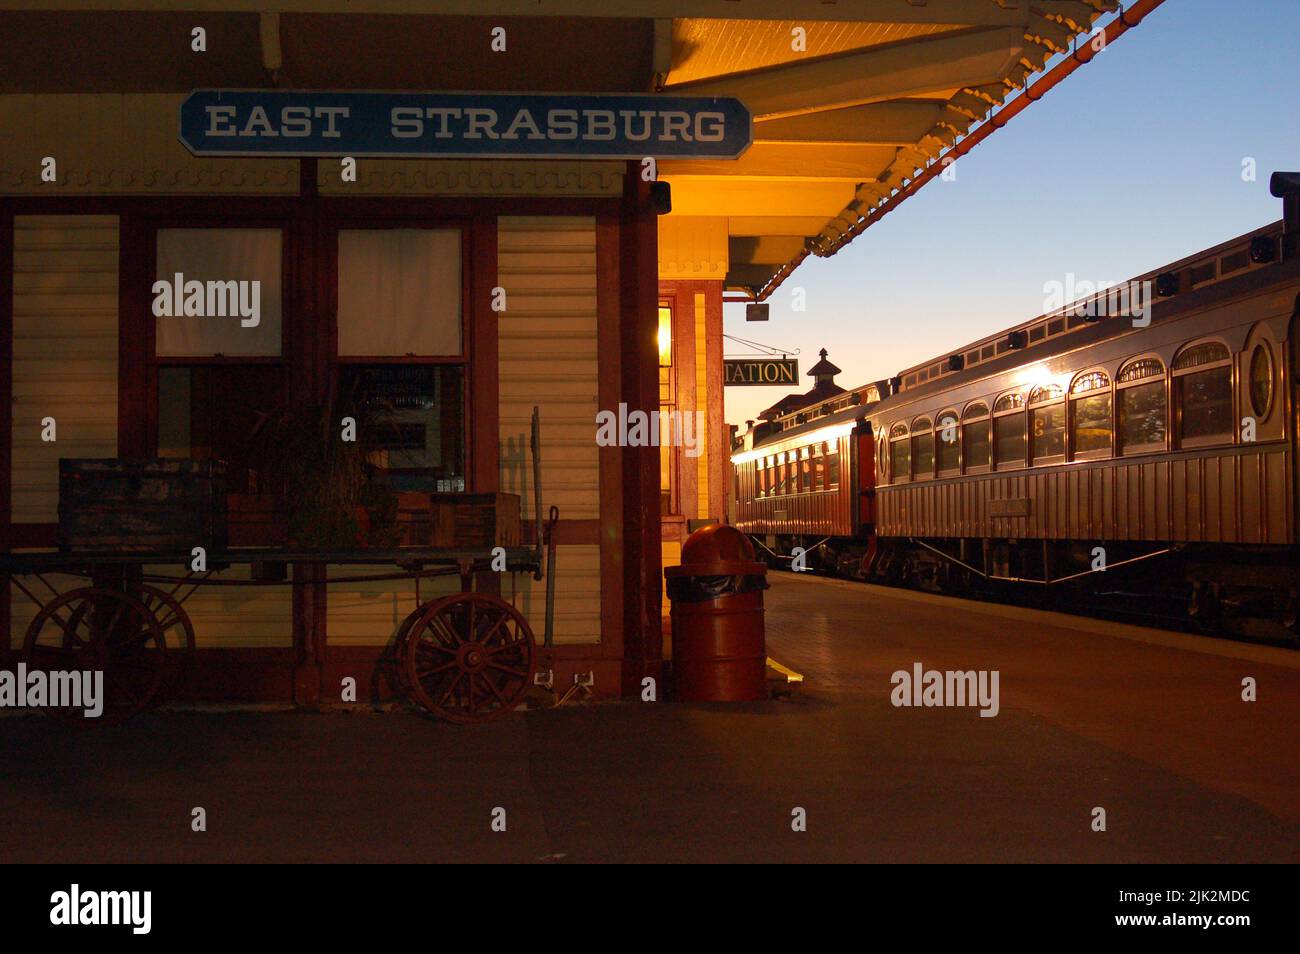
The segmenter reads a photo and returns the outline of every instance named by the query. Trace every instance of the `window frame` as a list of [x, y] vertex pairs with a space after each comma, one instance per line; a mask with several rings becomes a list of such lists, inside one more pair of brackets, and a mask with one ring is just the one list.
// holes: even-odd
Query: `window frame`
[[[911, 472], [914, 480], [932, 480], [936, 475], [937, 457], [935, 452], [933, 422], [929, 416], [922, 415], [915, 418], [912, 422], [910, 428], [910, 438], [911, 442], [910, 455]], [[918, 439], [923, 440], [929, 438], [931, 465], [927, 472], [920, 472], [917, 466], [918, 456]]]
[[[1116, 402], [1114, 378], [1101, 367], [1092, 367], [1078, 373], [1071, 379], [1066, 390], [1067, 411], [1066, 416], [1066, 452], [1070, 461], [1080, 461], [1113, 458], [1116, 445]], [[1103, 395], [1109, 396], [1108, 437], [1107, 445], [1103, 448], [1080, 452], [1077, 448], [1076, 425], [1076, 402]], [[1081, 380], [1097, 373], [1106, 379], [1106, 386], [1085, 390], [1076, 394], [1074, 389]]]
[[[1145, 353], [1128, 358], [1120, 363], [1112, 383], [1114, 394], [1112, 409], [1112, 438], [1115, 458], [1155, 453], [1165, 453], [1170, 449], [1172, 432], [1170, 417], [1171, 393], [1169, 364], [1154, 353]], [[1121, 393], [1126, 390], [1149, 385], [1160, 383], [1163, 390], [1164, 441], [1158, 444], [1154, 443], [1133, 445], [1132, 450], [1123, 440], [1120, 411]], [[1128, 381], [1120, 380], [1124, 373], [1129, 367], [1141, 361], [1155, 361], [1162, 367], [1160, 373]]]
[[[991, 406], [991, 401], [981, 399], [969, 402], [963, 409], [960, 418], [961, 435], [960, 440], [960, 470], [962, 474], [972, 473], [977, 474], [992, 472], [994, 454]], [[987, 461], [981, 464], [971, 464], [967, 459], [968, 443], [965, 437], [965, 427], [970, 426], [978, 426], [982, 424], [985, 430], [989, 452]], [[983, 408], [978, 413], [974, 412], [976, 408]]]
[[[1278, 380], [1279, 376], [1277, 370], [1279, 362], [1274, 358], [1271, 338], [1262, 335], [1256, 338], [1251, 346], [1244, 371], [1246, 396], [1257, 425], [1267, 421], [1271, 416], [1273, 409], [1277, 402]], [[1269, 387], [1268, 398], [1262, 411], [1256, 407], [1254, 390], [1255, 376], [1255, 358], [1262, 353], [1266, 359], [1269, 375]]]
[[[990, 472], [1028, 468], [1029, 455], [1028, 412], [1027, 393], [1023, 388], [1001, 393], [994, 401], [990, 413]], [[1019, 461], [1002, 461], [998, 453], [997, 421], [1003, 418], [1008, 418], [1015, 416], [1020, 417], [1025, 453]], [[1006, 398], [1017, 398], [1019, 403], [1013, 402], [1015, 406], [1010, 409], [998, 411], [996, 406]]]
[[[936, 476], [955, 476], [961, 474], [962, 464], [962, 420], [956, 409], [951, 407], [945, 409], [934, 416], [935, 452], [934, 451]], [[945, 468], [940, 467], [940, 458], [939, 449], [943, 441], [942, 432], [945, 428], [940, 426], [945, 416], [950, 416], [957, 436], [951, 444], [955, 445], [956, 455], [954, 466]]]
[[[1179, 347], [1169, 365], [1168, 373], [1170, 382], [1168, 392], [1170, 421], [1173, 426], [1170, 438], [1177, 449], [1191, 449], [1215, 446], [1233, 446], [1239, 441], [1240, 432], [1234, 422], [1239, 421], [1238, 397], [1239, 375], [1233, 349], [1222, 338], [1210, 336], [1193, 340]], [[1189, 438], [1183, 437], [1184, 414], [1183, 379], [1193, 375], [1211, 372], [1223, 368], [1228, 368], [1229, 417], [1230, 427], [1225, 436], [1217, 435]], [[1227, 356], [1214, 361], [1183, 368], [1176, 368], [1179, 358], [1192, 349], [1207, 344], [1218, 344], [1227, 351]]]
[[[1054, 383], [1032, 387], [1026, 399], [1026, 456], [1030, 467], [1045, 466], [1066, 461], [1069, 428], [1068, 409], [1065, 405], [1067, 397], [1067, 391]], [[1057, 405], [1061, 406], [1062, 416], [1061, 439], [1061, 450], [1059, 454], [1047, 454], [1040, 456], [1036, 453], [1037, 438], [1032, 425], [1035, 412], [1051, 408]], [[1040, 393], [1050, 393], [1050, 389], [1055, 389], [1060, 394], [1035, 401], [1034, 396]]]
[[[905, 422], [896, 422], [888, 426], [890, 484], [910, 482], [912, 470], [910, 429]], [[908, 456], [906, 473], [899, 475], [897, 467], [898, 460], [895, 447], [901, 443], [906, 445]]]

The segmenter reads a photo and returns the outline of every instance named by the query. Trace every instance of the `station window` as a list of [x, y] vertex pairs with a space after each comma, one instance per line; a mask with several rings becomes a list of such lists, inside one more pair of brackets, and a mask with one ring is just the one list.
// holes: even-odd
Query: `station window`
[[1150, 453], [1166, 450], [1167, 394], [1165, 384], [1165, 367], [1157, 358], [1139, 358], [1123, 366], [1116, 378], [1117, 428], [1118, 454]]
[[[385, 471], [389, 486], [396, 490], [456, 492], [465, 490], [464, 402], [465, 398], [464, 371], [460, 365], [347, 364], [340, 371], [340, 393], [369, 421], [374, 433], [372, 462]], [[360, 431], [363, 418], [357, 417]]]
[[948, 410], [941, 413], [936, 420], [936, 438], [935, 442], [937, 470], [941, 473], [955, 471], [959, 468], [960, 454], [960, 431], [956, 410]]
[[1034, 387], [1029, 396], [1032, 443], [1032, 459], [1035, 464], [1063, 458], [1064, 454], [1066, 416], [1063, 389], [1056, 385]]
[[337, 343], [339, 395], [374, 417], [379, 438], [376, 459], [394, 489], [445, 492], [466, 491], [467, 367], [463, 353], [462, 272], [462, 232], [453, 228], [359, 228], [339, 230], [337, 250]]
[[910, 478], [911, 468], [911, 449], [907, 426], [903, 424], [896, 424], [890, 430], [890, 466], [892, 483], [904, 482]]
[[1070, 388], [1071, 441], [1074, 455], [1078, 457], [1095, 457], [1104, 456], [1110, 452], [1112, 403], [1109, 377], [1102, 371], [1091, 371], [1076, 377]]
[[[267, 419], [280, 417], [284, 404], [285, 375], [282, 363], [282, 233], [280, 229], [199, 229], [159, 229], [156, 233], [155, 278], [169, 287], [167, 294], [154, 294], [157, 431], [157, 456], [225, 460], [228, 490], [237, 493], [269, 493], [267, 468], [252, 437]], [[179, 272], [182, 285], [174, 287]]]
[[926, 418], [918, 418], [913, 422], [912, 433], [912, 461], [914, 472], [917, 478], [929, 478], [934, 475], [935, 459], [935, 440], [930, 419]]
[[980, 401], [968, 406], [963, 413], [962, 436], [962, 455], [966, 469], [989, 466], [991, 453], [989, 413], [988, 406]]
[[1026, 423], [1023, 411], [1024, 397], [1022, 393], [1014, 392], [999, 397], [994, 406], [994, 422], [993, 433], [996, 464], [998, 468], [1019, 467], [1024, 466], [1026, 459]]
[[1231, 442], [1234, 431], [1232, 405], [1232, 375], [1231, 356], [1227, 346], [1219, 342], [1203, 342], [1185, 348], [1175, 360], [1173, 366], [1175, 402], [1179, 422], [1178, 433], [1180, 447]]

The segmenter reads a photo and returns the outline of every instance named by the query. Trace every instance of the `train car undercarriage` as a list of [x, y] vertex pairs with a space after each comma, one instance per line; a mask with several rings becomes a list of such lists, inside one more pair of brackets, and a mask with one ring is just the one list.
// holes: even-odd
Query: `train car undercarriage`
[[819, 538], [761, 534], [752, 538], [770, 566], [956, 596], [1000, 601], [1198, 630], [1202, 633], [1300, 645], [1300, 560], [1289, 548], [1123, 541], [1069, 541], [957, 538]]

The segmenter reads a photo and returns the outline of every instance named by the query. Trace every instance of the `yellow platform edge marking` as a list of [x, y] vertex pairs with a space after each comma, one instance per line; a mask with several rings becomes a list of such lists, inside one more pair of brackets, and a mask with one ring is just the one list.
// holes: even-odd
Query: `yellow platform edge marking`
[[783, 665], [770, 657], [767, 657], [766, 662], [767, 667], [785, 676], [787, 683], [800, 683], [804, 681], [804, 675], [797, 672]]

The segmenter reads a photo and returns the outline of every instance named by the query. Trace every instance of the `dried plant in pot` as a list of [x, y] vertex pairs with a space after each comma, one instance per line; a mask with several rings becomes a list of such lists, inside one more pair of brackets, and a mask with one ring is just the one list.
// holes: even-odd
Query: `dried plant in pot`
[[355, 392], [336, 395], [324, 404], [296, 406], [262, 417], [253, 432], [254, 455], [265, 488], [278, 496], [286, 520], [289, 548], [324, 551], [396, 546], [400, 536], [396, 518], [396, 500], [372, 461], [383, 446], [387, 433], [395, 428], [391, 412], [382, 402], [360, 400]]

